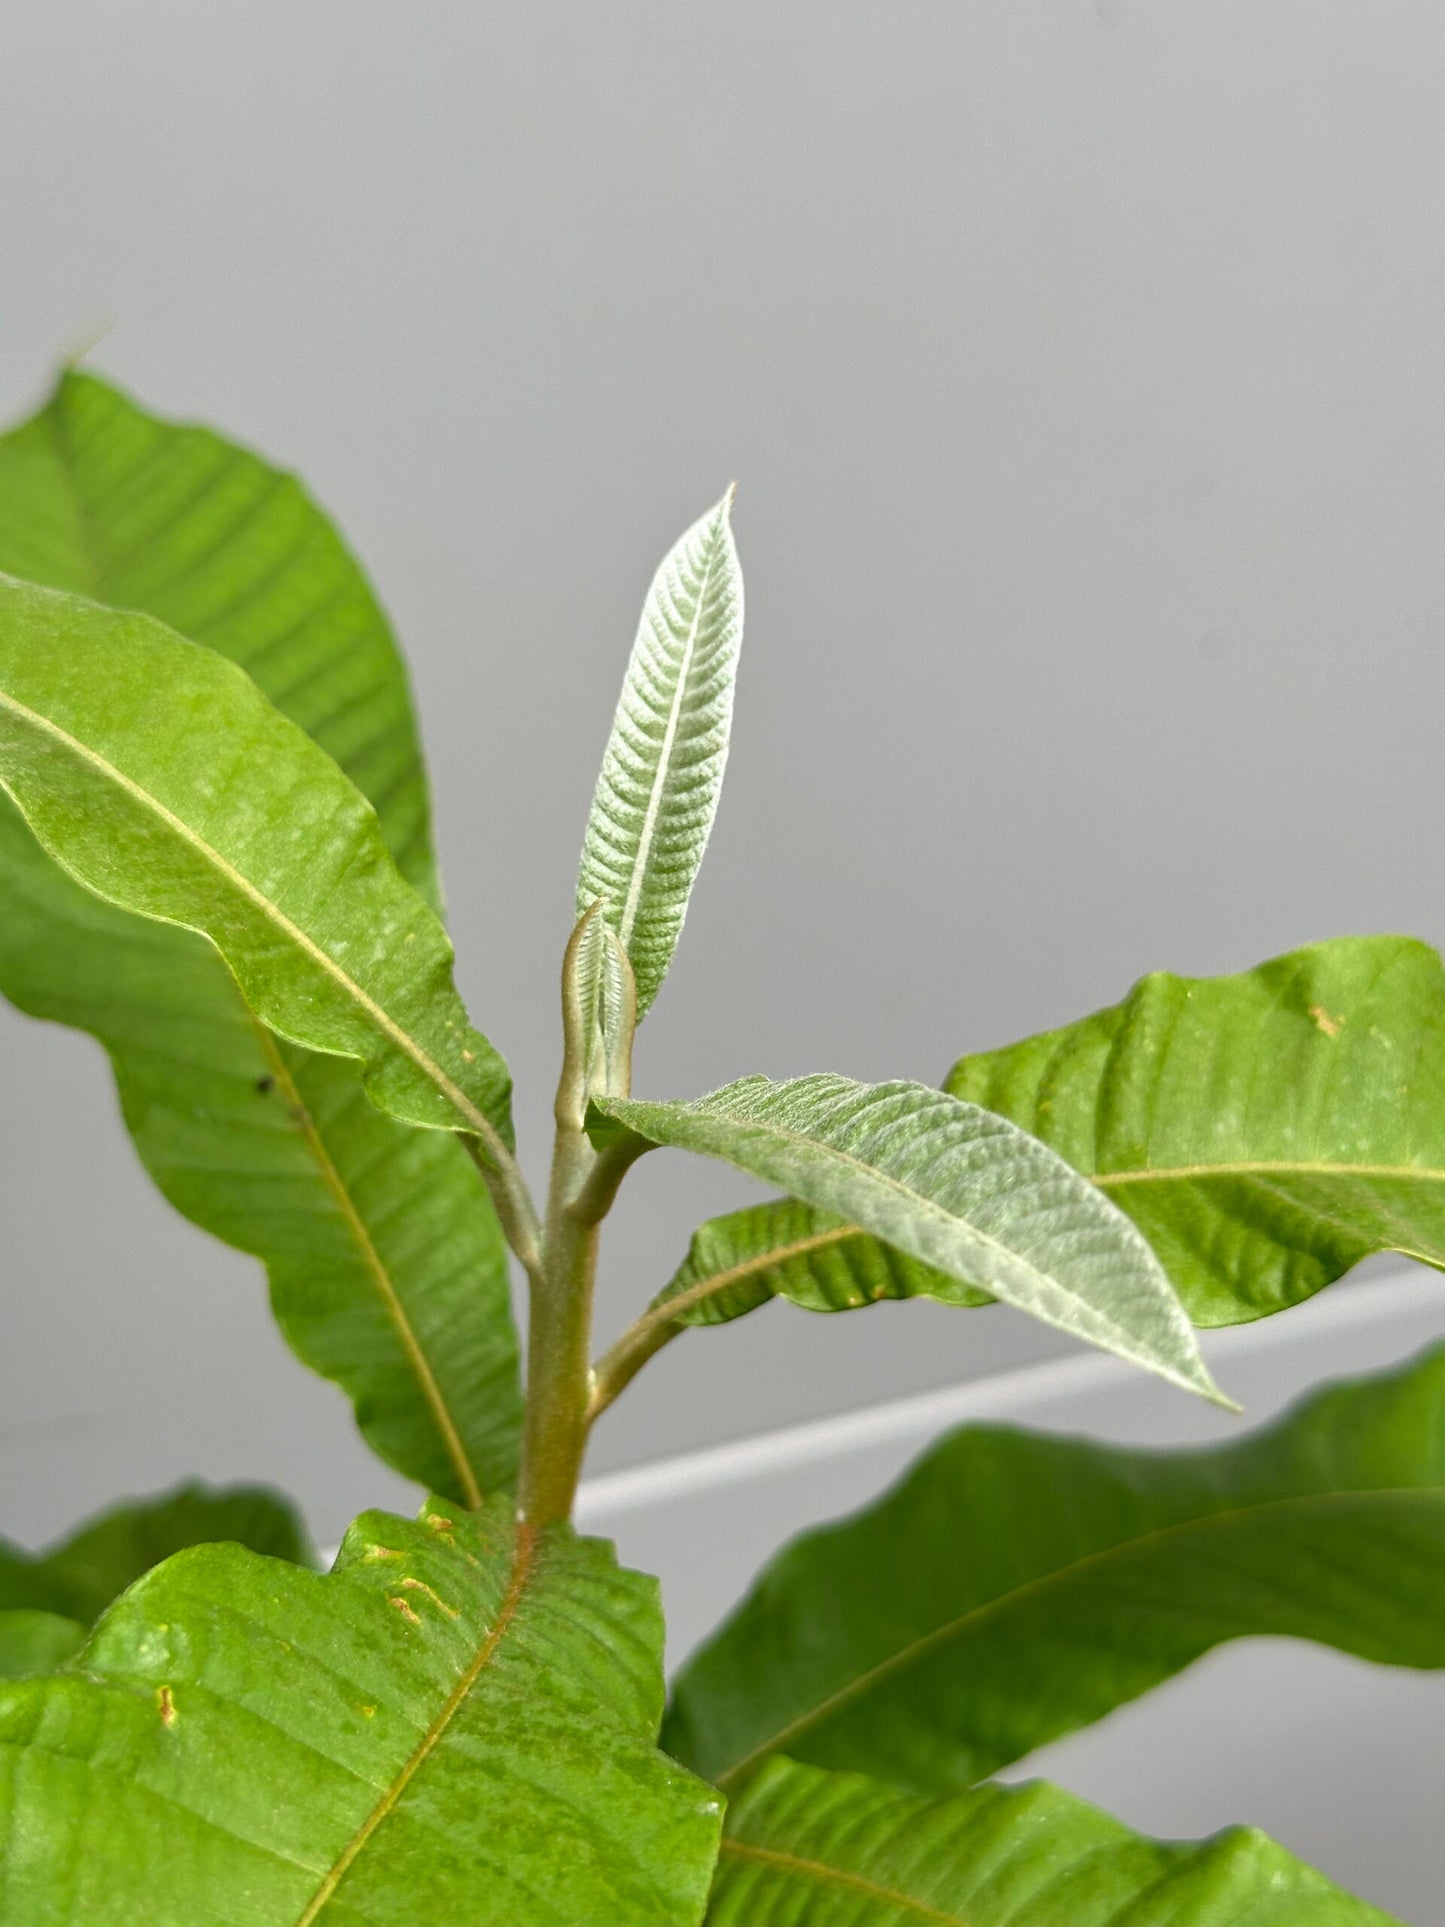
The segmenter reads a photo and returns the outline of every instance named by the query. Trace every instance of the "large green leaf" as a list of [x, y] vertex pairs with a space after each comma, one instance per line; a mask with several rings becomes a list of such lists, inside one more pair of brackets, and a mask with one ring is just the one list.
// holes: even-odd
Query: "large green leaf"
[[953, 1297], [957, 1284], [981, 1290], [1187, 1387], [1216, 1397], [1188, 1321], [1159, 1265], [1133, 1226], [1060, 1158], [1003, 1119], [940, 1092], [903, 1081], [867, 1086], [830, 1074], [779, 1083], [753, 1076], [692, 1102], [654, 1103], [599, 1096], [595, 1110], [641, 1142], [671, 1145], [726, 1159], [816, 1208], [855, 1223], [948, 1280], [940, 1295]]
[[[214, 947], [191, 931], [134, 917], [81, 888], [42, 852], [8, 797], [0, 795], [0, 990], [29, 1013], [86, 1028], [106, 1046], [116, 1070], [124, 1113], [142, 1159], [171, 1202], [204, 1227], [268, 1262], [275, 1315], [301, 1358], [351, 1393], [364, 1434], [384, 1459], [425, 1486], [469, 1502], [515, 1477], [520, 1400], [503, 1239], [477, 1171], [458, 1140], [393, 1124], [365, 1101], [355, 1066], [278, 1040], [255, 1021]], [[69, 374], [37, 419], [0, 440], [0, 569], [148, 611], [250, 670], [265, 694], [330, 752], [378, 809], [381, 831], [402, 872], [429, 901], [436, 895], [424, 782], [404, 671], [385, 619], [354, 561], [296, 481], [205, 430], [157, 421], [101, 382]]]
[[1258, 1317], [1307, 1298], [1373, 1251], [1395, 1250], [1437, 1266], [1445, 1265], [1445, 975], [1436, 952], [1408, 938], [1374, 937], [1320, 943], [1236, 976], [1196, 980], [1160, 973], [1144, 978], [1121, 1005], [1003, 1050], [961, 1058], [946, 1082], [954, 1094], [1001, 1112], [1048, 1142], [1131, 1215], [1157, 1251], [1197, 1324], [1225, 1324]]
[[727, 756], [735, 679], [743, 626], [743, 584], [730, 526], [731, 493], [687, 531], [664, 559], [648, 591], [588, 822], [579, 872], [577, 915], [599, 898], [634, 967], [639, 1018], [650, 1006], [671, 962], [715, 814]]
[[200, 930], [217, 944], [261, 1021], [295, 1042], [362, 1061], [373, 1101], [406, 1123], [465, 1132], [493, 1166], [505, 1160], [510, 1137], [509, 1080], [498, 1053], [468, 1023], [451, 981], [452, 950], [439, 921], [401, 877], [384, 848], [374, 812], [327, 755], [273, 707], [237, 667], [143, 615], [115, 613], [79, 597], [0, 577], [0, 777], [44, 847], [82, 883], [121, 907]]
[[822, 1766], [862, 1770], [930, 1790], [962, 1788], [1161, 1683], [1223, 1640], [1256, 1634], [1310, 1638], [1374, 1661], [1426, 1668], [1445, 1667], [1445, 1350], [1403, 1371], [1319, 1393], [1275, 1426], [1221, 1448], [1157, 1454], [995, 1428], [963, 1428], [929, 1452], [899, 1486], [860, 1515], [798, 1538], [765, 1569], [749, 1599], [682, 1671], [664, 1739], [676, 1756], [711, 1778], [733, 1786], [775, 1749]]
[[312, 1574], [227, 1545], [184, 1552], [149, 1574], [109, 1611], [74, 1664], [49, 1678], [0, 1686], [0, 1918], [33, 1927], [199, 1927], [296, 1927], [493, 1921], [513, 1927], [693, 1927], [702, 1914], [719, 1829], [720, 1799], [656, 1750], [662, 1629], [654, 1582], [618, 1569], [609, 1548], [556, 1527], [534, 1536], [501, 1499], [472, 1514], [433, 1502], [415, 1523], [370, 1513], [352, 1527], [332, 1575]]
[[1041, 1781], [1016, 1789], [985, 1787], [944, 1799], [926, 1799], [850, 1774], [830, 1774], [780, 1759], [731, 1808], [708, 1923], [715, 1927], [898, 1927], [935, 1923], [969, 1927], [1386, 1927], [1392, 1917], [1350, 1896], [1260, 1833], [1237, 1827], [1199, 1844], [1162, 1844], [1144, 1839], [1100, 1811]]
[[310, 1548], [294, 1507], [272, 1491], [256, 1487], [214, 1489], [193, 1481], [155, 1499], [127, 1502], [106, 1511], [42, 1554], [29, 1554], [0, 1539], [0, 1609], [26, 1608], [65, 1615], [89, 1625], [132, 1583], [179, 1550], [216, 1541], [232, 1541], [258, 1553], [300, 1565], [311, 1562]]

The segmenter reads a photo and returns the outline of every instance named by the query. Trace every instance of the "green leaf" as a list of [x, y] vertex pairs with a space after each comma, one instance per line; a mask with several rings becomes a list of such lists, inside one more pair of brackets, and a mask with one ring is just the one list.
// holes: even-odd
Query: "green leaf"
[[377, 808], [396, 865], [433, 908], [439, 908], [426, 781], [405, 670], [385, 617], [353, 555], [297, 479], [205, 428], [157, 419], [95, 376], [70, 370], [40, 414], [0, 439], [0, 571], [113, 606], [141, 610], [246, 669], [275, 705], [324, 748]]
[[910, 1923], [957, 1923], [957, 1927], [1239, 1927], [1386, 1927], [1392, 1917], [1345, 1893], [1256, 1830], [1234, 1828], [1200, 1844], [1161, 1844], [1142, 1838], [1099, 1810], [1041, 1781], [1018, 1788], [985, 1787], [945, 1799], [926, 1799], [850, 1774], [831, 1774], [779, 1760], [730, 1808], [708, 1927], [910, 1927]]
[[0, 1610], [0, 1679], [25, 1678], [49, 1673], [74, 1656], [86, 1639], [88, 1629], [80, 1622], [47, 1612], [27, 1609]]
[[129, 1586], [178, 1550], [217, 1541], [233, 1541], [255, 1552], [302, 1566], [313, 1559], [301, 1522], [291, 1504], [267, 1489], [254, 1487], [212, 1488], [193, 1481], [155, 1499], [127, 1502], [105, 1511], [45, 1553], [30, 1554], [0, 1539], [0, 1610], [25, 1609], [63, 1615], [88, 1626]]
[[494, 1168], [507, 1160], [510, 1137], [509, 1078], [493, 1046], [469, 1026], [451, 981], [452, 949], [439, 922], [398, 874], [382, 842], [374, 812], [327, 755], [270, 705], [243, 671], [143, 615], [114, 613], [75, 596], [0, 577], [0, 777], [43, 846], [81, 883], [120, 907], [204, 932], [218, 946], [260, 1020], [291, 1041], [365, 1063], [368, 1093], [380, 1107], [407, 1123], [466, 1132]]
[[735, 680], [743, 626], [743, 583], [730, 525], [731, 493], [686, 532], [662, 562], [649, 589], [598, 781], [584, 842], [576, 897], [579, 918], [597, 898], [606, 898], [606, 915], [631, 960], [637, 983], [637, 1017], [649, 1009], [670, 964], [716, 812], [728, 749]]
[[609, 1547], [559, 1527], [531, 1534], [500, 1499], [474, 1514], [432, 1503], [415, 1523], [371, 1513], [353, 1525], [332, 1575], [312, 1574], [227, 1545], [186, 1551], [147, 1576], [110, 1610], [71, 1669], [0, 1688], [0, 1880], [5, 1916], [30, 1927], [196, 1927], [204, 1920], [249, 1927], [485, 1921], [540, 1927], [595, 1921], [618, 1927], [692, 1927], [701, 1917], [715, 1853], [721, 1801], [654, 1747], [661, 1697], [661, 1620], [654, 1582], [618, 1569]]
[[1228, 1638], [1269, 1635], [1312, 1639], [1376, 1662], [1427, 1668], [1445, 1667], [1445, 1349], [1398, 1373], [1325, 1390], [1274, 1426], [1221, 1448], [1159, 1454], [988, 1427], [961, 1429], [930, 1451], [896, 1488], [859, 1515], [797, 1539], [765, 1569], [749, 1598], [681, 1673], [664, 1739], [673, 1755], [724, 1785], [734, 1785], [774, 1750], [823, 1766], [862, 1770], [928, 1790], [957, 1790], [1150, 1690]]
[[1375, 936], [1316, 944], [1236, 976], [1196, 980], [1160, 973], [1144, 978], [1121, 1004], [1077, 1023], [1002, 1050], [961, 1059], [946, 1082], [954, 1094], [997, 1110], [1045, 1140], [1130, 1214], [1161, 1258], [1196, 1323], [1215, 1326], [1259, 1317], [1305, 1299], [1374, 1251], [1392, 1250], [1445, 1267], [1445, 975], [1436, 952], [1408, 938]]
[[[42, 852], [11, 801], [0, 793], [0, 989], [24, 1011], [89, 1030], [111, 1054], [127, 1123], [146, 1167], [173, 1204], [200, 1225], [268, 1263], [275, 1315], [299, 1356], [351, 1393], [364, 1435], [385, 1460], [423, 1485], [469, 1503], [515, 1479], [520, 1403], [504, 1241], [472, 1159], [450, 1134], [417, 1132], [386, 1119], [365, 1100], [355, 1066], [278, 1040], [254, 1019], [213, 945], [190, 931], [132, 916], [81, 888]], [[436, 897], [424, 779], [403, 668], [385, 620], [355, 562], [296, 481], [205, 430], [158, 421], [94, 378], [67, 374], [44, 412], [0, 442], [0, 568], [168, 619], [252, 673], [264, 692], [333, 756], [378, 808], [382, 832], [402, 872], [430, 902]]]
[[694, 1233], [686, 1259], [642, 1316], [597, 1365], [594, 1407], [599, 1412], [614, 1400], [646, 1362], [685, 1328], [729, 1322], [779, 1296], [806, 1310], [825, 1313], [855, 1309], [875, 1302], [925, 1296], [958, 1306], [992, 1303], [990, 1295], [902, 1252], [839, 1217], [785, 1197], [707, 1221]]
[[594, 1110], [645, 1144], [667, 1144], [726, 1159], [816, 1208], [857, 1224], [918, 1262], [1197, 1391], [1217, 1397], [1186, 1318], [1158, 1263], [1131, 1224], [1057, 1156], [1001, 1118], [945, 1094], [903, 1081], [867, 1086], [827, 1074], [780, 1083], [753, 1076], [692, 1102], [658, 1104], [603, 1096]]

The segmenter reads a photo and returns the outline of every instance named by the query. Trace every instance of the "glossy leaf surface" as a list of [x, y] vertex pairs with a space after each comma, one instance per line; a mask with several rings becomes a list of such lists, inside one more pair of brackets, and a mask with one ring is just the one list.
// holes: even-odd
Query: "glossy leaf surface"
[[23, 1678], [46, 1674], [74, 1656], [85, 1641], [88, 1629], [78, 1621], [45, 1611], [18, 1608], [10, 1610], [0, 1609], [0, 1679]]
[[1434, 950], [1404, 937], [1372, 937], [1318, 943], [1240, 975], [1192, 980], [1161, 973], [1144, 978], [1120, 1005], [1012, 1047], [959, 1060], [946, 1083], [955, 1094], [999, 1111], [1048, 1142], [1130, 1214], [1158, 1253], [1197, 1324], [1227, 1324], [1265, 1315], [1308, 1297], [1374, 1251], [1392, 1250], [1445, 1266], [1445, 973]]
[[822, 1766], [869, 1771], [918, 1788], [954, 1790], [978, 1780], [1158, 1685], [1223, 1640], [1261, 1634], [1313, 1639], [1378, 1662], [1438, 1669], [1445, 1659], [1445, 1350], [1401, 1372], [1325, 1390], [1275, 1426], [1221, 1448], [1157, 1454], [995, 1428], [965, 1428], [942, 1441], [890, 1494], [857, 1516], [797, 1539], [765, 1569], [749, 1599], [682, 1671], [665, 1737], [671, 1752], [709, 1777], [734, 1785], [775, 1749]]
[[[355, 1066], [278, 1040], [255, 1021], [214, 947], [190, 931], [132, 916], [81, 888], [43, 853], [8, 798], [0, 795], [0, 989], [25, 1011], [90, 1030], [111, 1054], [127, 1123], [145, 1164], [169, 1200], [197, 1223], [269, 1264], [274, 1312], [298, 1355], [351, 1393], [363, 1432], [384, 1459], [425, 1486], [469, 1502], [514, 1479], [520, 1401], [503, 1240], [483, 1184], [459, 1141], [398, 1126], [365, 1101]], [[39, 417], [0, 441], [0, 568], [163, 617], [248, 670], [278, 707], [330, 752], [378, 809], [381, 832], [404, 875], [431, 902], [437, 897], [425, 788], [404, 671], [385, 619], [356, 563], [295, 480], [203, 429], [157, 421], [103, 383], [71, 373]]]
[[0, 578], [0, 776], [43, 846], [81, 882], [120, 907], [203, 931], [226, 957], [252, 1009], [271, 1029], [309, 1047], [357, 1059], [367, 1066], [369, 1093], [380, 1107], [408, 1123], [468, 1132], [492, 1161], [510, 1135], [509, 1081], [499, 1056], [466, 1019], [451, 981], [452, 949], [437, 919], [397, 873], [380, 837], [374, 813], [337, 767], [234, 666], [142, 615], [116, 613], [74, 596]]
[[577, 894], [579, 918], [598, 897], [634, 968], [639, 1018], [650, 1006], [671, 962], [716, 811], [727, 756], [736, 672], [743, 627], [743, 584], [730, 524], [731, 493], [684, 534], [662, 562], [648, 591], [584, 838]]
[[655, 1103], [609, 1098], [597, 1100], [596, 1111], [644, 1140], [720, 1157], [823, 1211], [857, 1224], [909, 1257], [1188, 1387], [1215, 1395], [1183, 1311], [1152, 1254], [1133, 1226], [1060, 1158], [1003, 1119], [937, 1091], [904, 1081], [868, 1086], [829, 1074], [780, 1083], [750, 1077], [693, 1102]]
[[654, 1583], [618, 1569], [609, 1548], [556, 1527], [535, 1538], [515, 1528], [507, 1501], [475, 1513], [431, 1504], [416, 1523], [369, 1513], [350, 1530], [334, 1573], [323, 1577], [225, 1545], [181, 1553], [130, 1590], [104, 1618], [72, 1669], [0, 1688], [0, 1916], [33, 1927], [189, 1927], [212, 1920], [236, 1927], [495, 1921], [518, 1927], [570, 1927], [593, 1920], [621, 1927], [692, 1927], [702, 1916], [719, 1826], [718, 1796], [662, 1756], [653, 1744], [661, 1700], [661, 1622]]
[[780, 1760], [730, 1810], [709, 1927], [960, 1927], [1386, 1927], [1391, 1917], [1348, 1895], [1257, 1831], [1235, 1828], [1199, 1844], [1163, 1844], [1143, 1839], [1104, 1813], [1041, 1781], [1019, 1788], [985, 1787], [944, 1799], [926, 1799], [850, 1774], [831, 1774]]
[[212, 1488], [193, 1482], [153, 1499], [123, 1503], [106, 1511], [43, 1553], [31, 1554], [0, 1540], [0, 1610], [24, 1608], [60, 1614], [89, 1626], [126, 1588], [175, 1552], [198, 1545], [227, 1540], [273, 1558], [303, 1565], [311, 1562], [310, 1546], [294, 1508], [276, 1493], [259, 1487]]

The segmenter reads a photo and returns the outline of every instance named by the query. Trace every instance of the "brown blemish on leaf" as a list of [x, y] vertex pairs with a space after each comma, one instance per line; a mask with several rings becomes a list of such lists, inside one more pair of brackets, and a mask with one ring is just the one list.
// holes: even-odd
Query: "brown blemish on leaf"
[[372, 1705], [361, 1705], [359, 1710], [363, 1718], [369, 1719], [374, 1718], [377, 1710], [376, 1706]]
[[458, 1618], [460, 1609], [452, 1606], [440, 1598], [430, 1585], [414, 1577], [405, 1577], [399, 1583], [403, 1589], [418, 1591], [424, 1594], [447, 1616], [452, 1619]]
[[437, 1514], [427, 1513], [422, 1516], [422, 1523], [432, 1531], [442, 1535], [451, 1534], [455, 1529], [455, 1521]]
[[418, 1626], [422, 1623], [420, 1617], [411, 1606], [408, 1601], [401, 1597], [393, 1595], [388, 1597], [388, 1603], [400, 1612], [402, 1616], [412, 1624]]
[[1320, 1005], [1313, 1004], [1308, 1007], [1308, 1014], [1321, 1032], [1330, 1037], [1338, 1036], [1343, 1020], [1335, 1018]]
[[176, 1713], [171, 1688], [167, 1685], [163, 1685], [157, 1690], [156, 1699], [162, 1724], [168, 1728], [174, 1724]]
[[378, 1544], [368, 1544], [364, 1550], [363, 1557], [369, 1561], [378, 1561], [404, 1557], [403, 1551], [385, 1547]]

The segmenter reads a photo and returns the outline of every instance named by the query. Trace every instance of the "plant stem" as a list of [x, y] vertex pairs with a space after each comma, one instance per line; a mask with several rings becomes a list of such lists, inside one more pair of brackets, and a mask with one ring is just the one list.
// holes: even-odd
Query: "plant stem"
[[599, 1231], [598, 1222], [587, 1223], [575, 1211], [576, 1198], [596, 1158], [584, 1133], [559, 1123], [547, 1213], [542, 1239], [542, 1263], [531, 1279], [528, 1366], [520, 1496], [520, 1513], [531, 1525], [540, 1526], [570, 1517], [585, 1448], [590, 1384], [589, 1355], [592, 1299]]
[[598, 1154], [586, 1133], [586, 1119], [593, 1082], [629, 1090], [636, 998], [630, 964], [604, 923], [600, 898], [579, 918], [564, 956], [562, 979], [564, 1061], [554, 1106], [556, 1130], [547, 1209], [535, 1264], [528, 1265], [530, 1285], [529, 1351], [520, 1494], [520, 1514], [535, 1527], [570, 1517], [589, 1428], [591, 1320], [599, 1228], [631, 1163], [648, 1147], [643, 1139], [627, 1140]]

